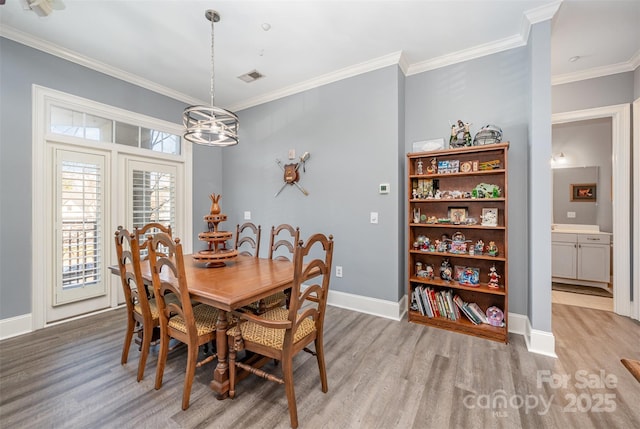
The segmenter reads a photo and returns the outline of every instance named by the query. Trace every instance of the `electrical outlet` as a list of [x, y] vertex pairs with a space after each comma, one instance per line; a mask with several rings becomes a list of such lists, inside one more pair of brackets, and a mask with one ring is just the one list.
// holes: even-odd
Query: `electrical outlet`
[[567, 214], [567, 218], [576, 218], [576, 212], [570, 211], [568, 211]]
[[251, 212], [249, 211], [244, 211], [244, 220], [251, 220]]
[[342, 267], [343, 266], [336, 266], [336, 277], [342, 278], [341, 277], [343, 276]]

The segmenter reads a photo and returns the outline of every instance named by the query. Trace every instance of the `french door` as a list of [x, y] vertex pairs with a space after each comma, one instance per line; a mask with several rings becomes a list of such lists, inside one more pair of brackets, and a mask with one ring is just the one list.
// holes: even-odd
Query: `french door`
[[52, 171], [51, 191], [54, 219], [51, 224], [54, 245], [51, 251], [53, 271], [51, 286], [50, 302], [47, 313], [48, 322], [107, 307], [109, 305], [108, 282], [105, 260], [108, 247], [105, 240], [110, 237], [106, 230], [108, 218], [106, 210], [106, 198], [109, 192], [109, 154], [96, 151], [79, 151], [54, 145], [52, 160], [54, 165]]
[[[179, 230], [176, 214], [182, 210], [182, 199], [178, 198], [177, 185], [182, 168], [178, 163], [116, 153], [54, 145], [51, 170], [55, 179], [51, 181], [52, 211], [56, 214], [50, 225], [53, 239], [51, 292], [47, 308], [46, 324], [107, 308], [113, 305], [114, 296], [118, 305], [124, 301], [118, 277], [108, 271], [114, 249], [111, 242], [113, 233], [119, 224], [130, 230], [150, 222], [157, 222], [170, 225], [174, 231]], [[111, 164], [117, 166], [116, 170], [125, 174], [111, 174]]]

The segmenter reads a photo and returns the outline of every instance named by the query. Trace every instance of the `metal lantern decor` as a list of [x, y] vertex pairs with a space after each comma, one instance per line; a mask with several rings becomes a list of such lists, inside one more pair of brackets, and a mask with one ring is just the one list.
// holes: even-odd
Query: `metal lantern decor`
[[228, 110], [214, 106], [214, 97], [215, 93], [214, 84], [214, 22], [218, 22], [220, 18], [219, 14], [213, 10], [207, 10], [205, 14], [206, 18], [211, 22], [211, 67], [210, 98], [211, 106], [205, 106], [198, 105], [187, 107], [183, 113], [183, 123], [185, 127], [184, 138], [193, 143], [210, 146], [230, 146], [238, 143], [238, 138], [239, 122], [236, 114]]

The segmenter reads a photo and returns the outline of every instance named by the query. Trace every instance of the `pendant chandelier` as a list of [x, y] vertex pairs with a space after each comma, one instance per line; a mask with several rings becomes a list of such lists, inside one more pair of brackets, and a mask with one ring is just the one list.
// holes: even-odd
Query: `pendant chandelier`
[[220, 18], [219, 14], [213, 10], [207, 10], [205, 16], [211, 23], [211, 61], [210, 106], [205, 106], [199, 105], [187, 107], [183, 113], [183, 122], [185, 129], [184, 138], [193, 143], [210, 146], [230, 146], [238, 143], [238, 136], [239, 124], [238, 117], [232, 112], [223, 108], [215, 107], [214, 102], [214, 97], [215, 93], [214, 86], [214, 22], [218, 22]]

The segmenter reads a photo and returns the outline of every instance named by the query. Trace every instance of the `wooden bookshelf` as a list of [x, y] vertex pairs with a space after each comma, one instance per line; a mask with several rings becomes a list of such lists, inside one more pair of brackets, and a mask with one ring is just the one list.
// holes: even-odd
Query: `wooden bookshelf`
[[[498, 144], [407, 154], [408, 190], [408, 270], [409, 322], [416, 323], [501, 342], [508, 343], [508, 221], [507, 154], [509, 143]], [[449, 290], [467, 303], [476, 303], [484, 313], [490, 306], [498, 307], [504, 313], [503, 326], [493, 326], [485, 323], [474, 324], [461, 312], [456, 321], [446, 317], [430, 317], [422, 312], [413, 300], [413, 292], [418, 286], [429, 287], [435, 292]], [[449, 261], [453, 277], [463, 269], [470, 268], [478, 275], [478, 284], [464, 284], [453, 278], [449, 280], [440, 278], [440, 270], [445, 259]], [[445, 237], [451, 238], [464, 236], [464, 240], [447, 241], [448, 248], [423, 248], [422, 242], [428, 237], [430, 244]], [[475, 188], [482, 183], [498, 186], [499, 194], [484, 195]], [[496, 224], [483, 224], [483, 209], [493, 209], [497, 214]], [[489, 271], [494, 265], [499, 276], [498, 287], [489, 287]], [[425, 271], [427, 266], [433, 267], [434, 278], [426, 277], [424, 272], [419, 275], [416, 266], [420, 262]], [[485, 248], [490, 242], [494, 242], [498, 250], [497, 255], [490, 255]], [[479, 166], [492, 160], [498, 168], [481, 170]], [[485, 242], [480, 254], [475, 251], [475, 246], [479, 241]], [[460, 251], [460, 243], [466, 243], [466, 250]], [[472, 245], [475, 252], [470, 254], [469, 249]], [[456, 214], [456, 219], [451, 219], [450, 214]], [[446, 172], [438, 171], [441, 165]]]

